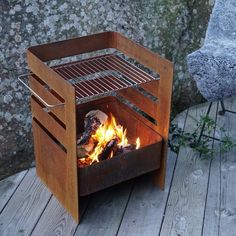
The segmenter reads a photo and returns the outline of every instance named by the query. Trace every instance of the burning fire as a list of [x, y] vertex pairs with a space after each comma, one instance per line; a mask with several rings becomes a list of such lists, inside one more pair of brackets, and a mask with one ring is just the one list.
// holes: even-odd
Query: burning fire
[[140, 147], [140, 140], [139, 136], [136, 140], [136, 149], [139, 149]]
[[80, 159], [81, 164], [91, 164], [95, 162], [99, 162], [103, 157], [102, 155], [109, 155], [104, 159], [108, 159], [111, 158], [118, 153], [123, 149], [129, 147], [133, 146], [133, 149], [139, 149], [140, 147], [140, 140], [139, 136], [136, 140], [136, 145], [133, 145], [129, 144], [127, 136], [127, 129], [123, 129], [125, 128], [117, 123], [115, 117], [111, 114], [107, 120], [104, 124], [100, 125], [95, 134], [91, 137], [96, 144], [95, 148], [91, 151], [87, 157], [85, 158]]

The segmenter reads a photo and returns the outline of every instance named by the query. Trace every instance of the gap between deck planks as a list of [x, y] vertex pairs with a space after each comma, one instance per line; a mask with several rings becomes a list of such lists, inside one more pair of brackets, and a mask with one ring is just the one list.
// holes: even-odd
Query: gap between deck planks
[[[58, 235], [66, 236], [73, 235], [76, 229], [77, 225], [71, 216], [62, 206], [54, 196], [50, 199], [50, 200], [46, 208], [34, 229], [31, 235], [34, 236], [43, 235], [41, 236]], [[88, 200], [88, 198], [84, 198], [84, 199], [80, 201], [80, 212], [83, 216], [83, 214], [87, 206]]]
[[2, 212], [0, 216], [0, 236], [7, 236], [30, 235], [31, 232], [34, 226], [41, 215], [51, 196], [51, 195], [36, 176], [35, 169], [30, 169], [21, 183], [14, 194], [11, 198]]
[[[197, 236], [201, 235], [202, 229], [205, 206], [206, 194], [207, 190], [210, 161], [200, 159], [198, 154], [188, 147], [181, 147], [180, 149], [179, 156], [176, 167], [168, 201], [165, 216], [160, 235], [165, 236], [169, 235], [176, 236]], [[208, 107], [204, 105], [201, 105], [190, 108], [188, 114], [185, 127], [185, 131], [190, 132], [196, 125], [196, 120], [199, 120], [200, 116], [205, 114]], [[216, 112], [216, 104], [213, 104], [210, 115], [215, 120]]]
[[26, 170], [14, 175], [9, 177], [5, 179], [0, 181], [0, 215], [7, 203], [10, 199], [14, 193], [25, 176], [28, 171]]
[[[219, 236], [235, 236], [236, 234], [236, 186], [236, 151], [235, 149], [231, 151], [226, 153], [221, 153], [221, 162], [220, 189], [219, 187], [220, 195], [220, 207], [218, 212], [219, 218]], [[220, 126], [224, 126], [229, 136], [233, 138], [234, 142], [236, 142], [236, 114], [226, 112], [224, 116], [218, 116], [218, 122]], [[232, 98], [225, 100], [225, 106], [230, 110], [236, 111], [236, 98]]]

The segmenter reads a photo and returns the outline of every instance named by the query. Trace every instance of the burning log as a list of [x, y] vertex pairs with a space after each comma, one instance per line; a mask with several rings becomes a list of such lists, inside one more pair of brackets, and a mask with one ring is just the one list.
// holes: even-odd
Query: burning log
[[132, 144], [129, 144], [125, 146], [120, 146], [119, 149], [118, 149], [116, 154], [118, 155], [121, 154], [125, 154], [136, 149], [136, 145]]
[[136, 140], [136, 145], [128, 143], [128, 140], [126, 134], [126, 129], [122, 126], [116, 122], [115, 117], [111, 114], [109, 118], [106, 114], [98, 110], [94, 110], [89, 112], [85, 117], [85, 128], [83, 133], [79, 139], [78, 138], [77, 152], [79, 160], [78, 161], [80, 168], [95, 163], [109, 159], [120, 154], [125, 154], [136, 149], [139, 149], [140, 145], [140, 141], [139, 136]]
[[105, 123], [108, 118], [108, 116], [103, 112], [99, 110], [93, 110], [86, 114], [84, 124], [84, 131], [80, 137], [77, 141], [77, 156], [80, 158], [84, 157], [91, 151], [92, 151], [95, 145], [95, 143], [92, 137], [93, 134], [95, 134], [100, 125]]
[[108, 117], [105, 113], [99, 110], [93, 110], [86, 114], [85, 119], [85, 126], [84, 131], [82, 135], [78, 141], [77, 144], [81, 145], [87, 143], [87, 142], [93, 134], [95, 134], [96, 131], [101, 124], [104, 124]]
[[118, 138], [113, 138], [115, 139], [110, 140], [106, 145], [103, 150], [102, 153], [100, 153], [98, 157], [99, 161], [102, 161], [108, 159], [110, 156], [111, 158], [112, 152], [114, 156], [115, 155], [118, 149]]
[[125, 146], [118, 146], [118, 142], [119, 142], [118, 138], [115, 138], [108, 142], [104, 148], [102, 153], [98, 156], [99, 161], [101, 161], [105, 160], [112, 156], [115, 156], [121, 154], [125, 154], [136, 149], [136, 145], [132, 144], [129, 144]]
[[87, 143], [83, 144], [81, 144], [77, 145], [77, 156], [78, 158], [82, 158], [86, 156], [91, 150], [93, 150], [95, 144], [92, 138], [90, 138]]
[[[113, 139], [107, 143], [107, 144], [104, 148], [102, 153], [98, 156], [99, 161], [103, 161], [108, 159], [109, 158], [114, 157], [120, 154], [125, 154], [129, 152], [137, 149], [137, 145], [131, 144], [129, 144], [125, 146], [118, 146], [119, 139], [118, 141], [117, 137], [116, 139]], [[80, 168], [86, 167], [87, 166], [91, 164], [91, 159], [87, 158], [80, 158], [82, 159], [78, 159], [78, 164]]]

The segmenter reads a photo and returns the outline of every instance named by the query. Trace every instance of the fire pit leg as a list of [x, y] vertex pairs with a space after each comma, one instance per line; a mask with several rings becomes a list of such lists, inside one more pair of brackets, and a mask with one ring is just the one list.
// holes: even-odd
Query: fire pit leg
[[162, 190], [166, 189], [165, 188], [166, 169], [167, 162], [168, 148], [168, 144], [167, 140], [164, 139], [163, 141], [161, 155], [161, 160], [160, 167], [159, 169], [155, 171], [154, 180], [155, 185]]
[[223, 115], [227, 112], [229, 112], [235, 114], [236, 114], [236, 112], [231, 110], [229, 110], [225, 108], [223, 100], [220, 101], [220, 102], [222, 110], [221, 109], [218, 113], [219, 115]]
[[159, 88], [157, 88], [158, 93], [159, 105], [157, 111], [157, 115], [156, 117], [158, 124], [156, 131], [162, 136], [163, 140], [163, 142], [161, 154], [161, 160], [160, 167], [161, 168], [156, 171], [155, 182], [158, 187], [163, 191], [165, 186], [166, 168], [168, 145], [169, 126], [170, 120], [171, 101], [173, 70], [173, 65], [169, 64], [168, 66], [164, 66], [162, 71], [159, 72], [160, 78], [159, 84]]
[[223, 101], [221, 100], [220, 102], [222, 110], [221, 110], [217, 113], [220, 115], [224, 115], [226, 111]]

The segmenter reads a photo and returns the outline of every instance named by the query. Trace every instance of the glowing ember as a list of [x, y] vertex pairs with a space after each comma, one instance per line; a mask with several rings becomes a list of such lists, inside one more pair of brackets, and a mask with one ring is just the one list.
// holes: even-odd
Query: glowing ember
[[[95, 134], [91, 137], [96, 145], [94, 149], [90, 152], [86, 158], [79, 159], [79, 162], [83, 165], [89, 165], [95, 162], [98, 162], [102, 160], [111, 158], [118, 153], [119, 153], [119, 151], [132, 145], [128, 143], [127, 135], [126, 137], [127, 131], [127, 129], [125, 129], [120, 125], [116, 123], [115, 117], [111, 114], [107, 120], [104, 124], [100, 125]], [[136, 149], [140, 148], [140, 140], [139, 136], [136, 140], [136, 145], [133, 145], [134, 149]]]
[[136, 149], [139, 149], [140, 147], [140, 140], [139, 136], [136, 140]]

